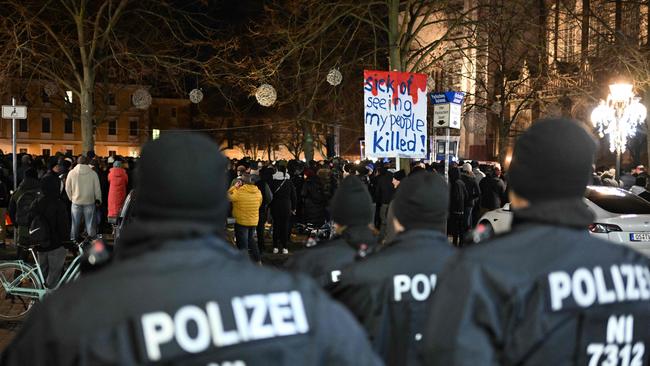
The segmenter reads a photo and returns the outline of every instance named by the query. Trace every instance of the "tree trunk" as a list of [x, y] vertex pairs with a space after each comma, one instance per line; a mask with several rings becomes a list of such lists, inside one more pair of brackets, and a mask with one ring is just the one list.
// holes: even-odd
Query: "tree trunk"
[[94, 102], [92, 92], [92, 87], [87, 87], [87, 86], [81, 89], [80, 108], [81, 132], [83, 153], [85, 154], [90, 151], [94, 151], [94, 125], [93, 121], [94, 109]]
[[[399, 0], [389, 0], [389, 7], [388, 11], [389, 23], [389, 30], [388, 34], [389, 42], [389, 55], [390, 71], [404, 71], [401, 62], [401, 53], [399, 41], [400, 36], [399, 31]], [[400, 167], [408, 174], [410, 171], [410, 159], [406, 158], [398, 158]]]
[[305, 159], [308, 162], [314, 159], [314, 141], [311, 129], [311, 124], [308, 122], [303, 122], [303, 148]]
[[[648, 160], [645, 165], [646, 166], [650, 165], [650, 116], [648, 116], [645, 120], [646, 134], [646, 138], [648, 154]], [[648, 111], [650, 111], [650, 86], [646, 86], [643, 92], [644, 97], [643, 99], [643, 103]]]

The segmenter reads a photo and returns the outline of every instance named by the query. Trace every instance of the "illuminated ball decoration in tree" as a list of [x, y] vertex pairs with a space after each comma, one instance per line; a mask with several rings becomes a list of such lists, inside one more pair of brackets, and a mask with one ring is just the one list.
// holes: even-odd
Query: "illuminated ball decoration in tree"
[[267, 84], [263, 84], [258, 87], [256, 91], [255, 96], [259, 104], [263, 106], [268, 107], [274, 104], [277, 98], [277, 93], [273, 86]]
[[152, 102], [152, 98], [150, 93], [145, 89], [138, 89], [133, 93], [132, 98], [132, 102], [135, 107], [139, 109], [148, 109]]
[[335, 86], [339, 85], [342, 81], [342, 75], [340, 71], [337, 69], [333, 68], [328, 72], [326, 80], [329, 84], [333, 86]]
[[192, 103], [196, 104], [200, 103], [203, 99], [204, 96], [201, 90], [199, 89], [193, 89], [189, 94], [189, 98]]

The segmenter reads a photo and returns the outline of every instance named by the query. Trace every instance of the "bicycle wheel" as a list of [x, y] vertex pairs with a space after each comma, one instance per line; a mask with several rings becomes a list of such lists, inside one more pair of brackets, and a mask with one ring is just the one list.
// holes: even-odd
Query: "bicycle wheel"
[[[36, 298], [21, 294], [16, 294], [9, 292], [0, 284], [0, 320], [19, 320], [26, 316], [37, 300]], [[5, 282], [13, 283], [17, 278], [31, 269], [29, 266], [14, 262], [0, 263], [0, 280], [3, 284]], [[15, 283], [14, 286], [23, 290], [35, 289], [41, 289], [42, 286], [37, 276], [32, 272], [21, 279], [20, 283]]]

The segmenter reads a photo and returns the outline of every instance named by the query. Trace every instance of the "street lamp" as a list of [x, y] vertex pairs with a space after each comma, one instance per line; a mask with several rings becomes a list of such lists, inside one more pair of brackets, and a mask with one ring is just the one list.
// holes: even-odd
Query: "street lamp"
[[620, 166], [621, 154], [625, 152], [628, 139], [635, 136], [637, 126], [645, 121], [647, 113], [646, 109], [640, 102], [640, 98], [635, 96], [633, 92], [633, 84], [617, 83], [609, 86], [610, 92], [606, 101], [601, 100], [598, 106], [592, 111], [591, 120], [594, 125], [597, 129], [600, 137], [609, 136], [610, 148], [610, 152], [616, 152], [617, 157], [616, 164], [616, 179], [620, 178]]

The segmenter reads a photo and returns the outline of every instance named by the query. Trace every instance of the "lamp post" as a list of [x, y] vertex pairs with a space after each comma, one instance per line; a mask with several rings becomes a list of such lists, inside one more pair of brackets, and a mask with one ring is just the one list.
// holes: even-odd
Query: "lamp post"
[[634, 136], [638, 125], [645, 121], [647, 113], [646, 109], [640, 102], [640, 98], [635, 96], [633, 92], [633, 85], [624, 83], [619, 83], [608, 86], [610, 91], [606, 101], [601, 100], [598, 106], [592, 111], [591, 120], [594, 125], [597, 129], [600, 137], [609, 136], [610, 148], [610, 152], [616, 152], [616, 179], [620, 179], [620, 167], [621, 155], [625, 152], [628, 139]]

